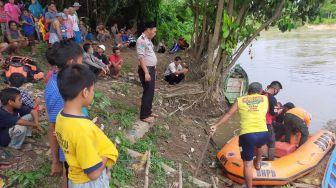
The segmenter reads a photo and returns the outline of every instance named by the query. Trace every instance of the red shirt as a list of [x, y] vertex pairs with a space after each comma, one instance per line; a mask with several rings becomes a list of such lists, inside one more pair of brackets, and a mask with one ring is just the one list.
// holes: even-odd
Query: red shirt
[[115, 54], [113, 54], [109, 56], [109, 61], [114, 65], [121, 65], [122, 64], [122, 60], [121, 57]]

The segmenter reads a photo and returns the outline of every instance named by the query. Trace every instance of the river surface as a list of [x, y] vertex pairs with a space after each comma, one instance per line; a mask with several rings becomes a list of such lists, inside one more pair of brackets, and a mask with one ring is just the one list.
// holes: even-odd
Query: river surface
[[[281, 103], [292, 102], [298, 107], [302, 107], [312, 114], [312, 123], [309, 129], [312, 134], [325, 126], [328, 120], [336, 119], [336, 31], [317, 31], [305, 29], [302, 29], [284, 33], [276, 31], [271, 31], [263, 32], [260, 38], [252, 43], [252, 47], [246, 49], [238, 61], [248, 74], [250, 83], [256, 81], [261, 82], [264, 88], [273, 80], [277, 80], [282, 83], [283, 89], [276, 97]], [[238, 124], [239, 118], [235, 117], [230, 122], [223, 126], [217, 133], [214, 139], [218, 146], [222, 146], [239, 126]]]

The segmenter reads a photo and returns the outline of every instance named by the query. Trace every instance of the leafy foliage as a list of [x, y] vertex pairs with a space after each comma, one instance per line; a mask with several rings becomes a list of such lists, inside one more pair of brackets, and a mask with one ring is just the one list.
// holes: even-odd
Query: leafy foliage
[[[94, 101], [92, 105], [93, 109], [91, 111], [93, 112], [94, 116], [102, 117], [105, 124], [106, 125], [110, 125], [112, 121], [117, 121], [122, 128], [127, 129], [131, 128], [135, 120], [135, 116], [138, 111], [139, 110], [135, 107], [126, 105], [119, 101], [115, 101], [111, 100], [108, 96], [104, 95], [101, 91], [96, 91], [94, 95]], [[123, 87], [126, 85], [122, 84], [117, 86], [120, 86], [120, 88], [115, 86], [113, 87], [115, 91], [127, 94], [128, 92], [128, 86], [127, 88]]]
[[[234, 6], [233, 15], [231, 19], [230, 19], [227, 8], [224, 12], [222, 20], [222, 42], [221, 46], [227, 54], [232, 55], [238, 44], [243, 44], [252, 37], [252, 36], [262, 24], [266, 23], [274, 14], [275, 9], [276, 9], [280, 2], [281, 1], [269, 0], [262, 1], [234, 1]], [[318, 12], [321, 1], [313, 0], [303, 0], [299, 1], [291, 0], [286, 0], [280, 16], [278, 20], [274, 22], [272, 22], [270, 26], [277, 26], [282, 32], [289, 31], [295, 28], [302, 23], [307, 21], [310, 19], [314, 19]], [[235, 19], [239, 16], [238, 14], [240, 10], [243, 6], [247, 6], [244, 18], [243, 16], [241, 23], [237, 24]]]
[[25, 172], [19, 171], [10, 171], [6, 172], [6, 176], [10, 177], [9, 182], [9, 184], [19, 184], [20, 186], [29, 188], [38, 187], [38, 183], [39, 184], [41, 179], [44, 177], [48, 176], [50, 172], [50, 166], [48, 162], [47, 161], [39, 168], [38, 168], [35, 170]]
[[158, 23], [158, 30], [156, 38], [158, 41], [163, 40], [168, 44], [173, 44], [173, 40], [181, 36], [185, 38], [188, 42], [191, 40], [191, 35], [193, 28], [192, 12], [190, 8], [186, 6], [185, 0], [171, 0], [169, 1], [164, 1], [160, 4], [158, 18], [159, 22]]
[[321, 24], [319, 23], [328, 24], [332, 24], [336, 23], [336, 1], [334, 0], [324, 0], [326, 1], [322, 4], [319, 15], [318, 16], [312, 23], [315, 24]]

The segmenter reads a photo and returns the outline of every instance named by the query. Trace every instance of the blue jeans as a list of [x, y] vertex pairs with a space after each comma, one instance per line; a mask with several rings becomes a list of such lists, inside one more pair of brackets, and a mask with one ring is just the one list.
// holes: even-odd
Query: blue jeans
[[[21, 147], [24, 141], [26, 136], [32, 136], [32, 132], [31, 129], [26, 126], [16, 125], [9, 129], [9, 135], [11, 139], [11, 141], [8, 146], [12, 148], [19, 149], [21, 149]], [[21, 118], [28, 121], [32, 121], [33, 119], [31, 115], [32, 114], [28, 114], [24, 116]]]

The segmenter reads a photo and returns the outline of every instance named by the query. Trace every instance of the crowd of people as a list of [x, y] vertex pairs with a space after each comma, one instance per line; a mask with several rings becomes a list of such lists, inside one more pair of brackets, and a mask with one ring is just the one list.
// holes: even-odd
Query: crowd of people
[[88, 20], [84, 17], [79, 17], [77, 12], [81, 6], [77, 1], [72, 6], [65, 8], [61, 11], [58, 10], [54, 1], [50, 1], [44, 9], [38, 0], [32, 0], [28, 3], [24, 4], [15, 4], [14, 0], [9, 0], [6, 4], [2, 1], [0, 1], [0, 23], [3, 39], [0, 45], [0, 56], [3, 52], [8, 51], [9, 55], [17, 54], [19, 50], [30, 45], [32, 56], [36, 53], [36, 41], [46, 41], [49, 45], [50, 48], [54, 43], [66, 40], [73, 40], [77, 43], [82, 43], [85, 41], [94, 41], [95, 39], [100, 43], [104, 43], [112, 39], [113, 41], [113, 45], [119, 48], [126, 47], [135, 47], [137, 33], [123, 26], [119, 31], [117, 23], [111, 27], [111, 31], [107, 30], [105, 26], [102, 22], [97, 23], [96, 31], [96, 38], [88, 24]]
[[[0, 111], [0, 146], [21, 149], [27, 137], [31, 137], [33, 131], [44, 132], [39, 121], [40, 112], [45, 106], [48, 122], [48, 135], [52, 158], [51, 172], [53, 176], [64, 174], [64, 187], [81, 187], [85, 186], [102, 187], [108, 187], [108, 178], [105, 167], [110, 167], [117, 161], [118, 151], [111, 141], [107, 138], [99, 127], [95, 126], [89, 117], [88, 107], [93, 102], [94, 84], [100, 76], [110, 75], [116, 79], [120, 78], [122, 66], [124, 62], [120, 55], [120, 50], [118, 46], [113, 47], [111, 56], [105, 55], [106, 47], [98, 42], [87, 42], [82, 45], [77, 44], [76, 40], [55, 40], [45, 54], [51, 68], [47, 75], [44, 96], [45, 105], [42, 105], [39, 98], [34, 98], [21, 87], [25, 82], [24, 77], [13, 74], [8, 79], [9, 87], [1, 90], [0, 95], [1, 106]], [[139, 60], [139, 76], [144, 90], [140, 115], [141, 120], [150, 123], [159, 116], [152, 112], [152, 104], [154, 93], [156, 74], [156, 57], [151, 39], [156, 35], [156, 26], [154, 22], [149, 22], [146, 26], [144, 33], [139, 37], [136, 43]], [[166, 79], [171, 85], [179, 83], [187, 72], [187, 65], [182, 62], [182, 57], [176, 57], [174, 61], [168, 65]], [[55, 18], [51, 20], [51, 12], [47, 16], [50, 21], [52, 31], [65, 21], [64, 16], [70, 11], [65, 9], [64, 13], [54, 13]], [[62, 31], [62, 37], [76, 37], [76, 31], [70, 33]], [[55, 10], [53, 4], [49, 4], [48, 9]], [[12, 19], [9, 23], [15, 23], [11, 27], [15, 29], [16, 24]], [[76, 130], [80, 130], [81, 134], [73, 134]], [[55, 37], [50, 33], [49, 39]], [[26, 9], [23, 14], [28, 15]], [[74, 123], [79, 126], [73, 128]], [[29, 38], [24, 40], [29, 43]]]

